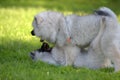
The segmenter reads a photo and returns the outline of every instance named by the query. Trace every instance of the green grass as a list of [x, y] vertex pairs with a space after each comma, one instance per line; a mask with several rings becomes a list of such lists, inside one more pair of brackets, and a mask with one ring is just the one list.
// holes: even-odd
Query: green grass
[[120, 20], [119, 9], [117, 8], [120, 1], [118, 0], [112, 4], [107, 4], [109, 3], [113, 0], [105, 0], [103, 1], [99, 0], [99, 3], [94, 0], [91, 1], [91, 5], [89, 1], [69, 0], [39, 0], [41, 1], [36, 0], [33, 2], [35, 0], [27, 0], [29, 1], [21, 0], [1, 0], [0, 3], [0, 80], [119, 80], [120, 78], [120, 72], [116, 73], [113, 72], [113, 68], [108, 68], [95, 70], [84, 68], [75, 68], [70, 66], [66, 67], [60, 66], [55, 66], [51, 65], [41, 62], [33, 62], [29, 56], [29, 52], [30, 52], [40, 47], [41, 43], [40, 43], [38, 38], [36, 37], [31, 36], [30, 31], [32, 30], [32, 26], [31, 25], [34, 15], [39, 12], [47, 10], [52, 10], [62, 12], [66, 15], [69, 14], [74, 13], [83, 15], [86, 14], [93, 12], [91, 11], [101, 6], [107, 6], [111, 8], [117, 13], [118, 17], [119, 21]]

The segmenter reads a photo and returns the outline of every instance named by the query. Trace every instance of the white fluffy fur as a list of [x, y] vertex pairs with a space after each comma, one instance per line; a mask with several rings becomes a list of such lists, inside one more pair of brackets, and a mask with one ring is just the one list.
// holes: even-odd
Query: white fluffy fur
[[[82, 16], [70, 15], [65, 17], [60, 13], [48, 11], [47, 12], [43, 12], [39, 14], [36, 15], [34, 20], [33, 23], [33, 24], [35, 35], [50, 42], [52, 42], [56, 44], [53, 50], [52, 54], [55, 61], [59, 62], [64, 65], [70, 65], [74, 64], [79, 66], [83, 65], [81, 66], [93, 67], [95, 66], [96, 68], [101, 66], [107, 59], [108, 62], [107, 58], [113, 61], [113, 62], [115, 66], [115, 71], [119, 71], [120, 69], [120, 28], [118, 25], [117, 18], [116, 20], [116, 15], [108, 8], [107, 8], [104, 7], [99, 9], [105, 11], [111, 16], [105, 16], [105, 25], [106, 27], [104, 31], [103, 30], [103, 34], [96, 43], [96, 41], [94, 41], [99, 31], [102, 24], [101, 23], [102, 17], [98, 15], [94, 14], [86, 16]], [[92, 42], [94, 44], [92, 49], [88, 50], [88, 51], [89, 52], [84, 54], [80, 53], [80, 49], [79, 50], [78, 45], [80, 48], [86, 46], [87, 45]], [[69, 37], [71, 38], [71, 42], [69, 43], [65, 40]], [[76, 60], [76, 56], [78, 56], [78, 60]], [[107, 64], [106, 61], [105, 64]], [[94, 66], [89, 66], [92, 65]], [[102, 47], [99, 47], [100, 46]], [[78, 62], [79, 61], [81, 62]]]
[[[105, 26], [105, 22], [104, 19], [105, 19], [104, 17], [101, 21], [101, 27], [99, 32], [96, 38], [94, 39], [89, 48], [88, 51], [84, 52], [80, 52], [80, 49], [79, 48], [75, 46], [69, 45], [69, 47], [63, 46], [65, 47], [60, 47], [56, 46], [54, 47], [51, 53], [39, 52], [35, 51], [34, 54], [35, 54], [34, 58], [35, 60], [39, 60], [39, 59], [45, 62], [47, 62], [51, 64], [60, 65], [62, 65], [71, 64], [76, 67], [85, 67], [94, 69], [99, 68], [107, 67], [111, 67], [111, 61], [105, 57], [101, 51], [100, 43], [100, 39], [103, 35], [104, 30]], [[76, 53], [77, 53], [77, 55], [73, 55], [73, 54], [67, 55], [66, 56], [66, 51], [68, 51], [67, 53], [73, 53], [71, 52]], [[68, 57], [71, 57], [71, 56], [72, 55], [72, 56], [73, 57], [75, 58], [73, 60], [70, 60], [71, 59], [73, 58], [66, 58]], [[70, 59], [68, 60], [72, 63], [68, 63], [67, 62], [67, 60], [65, 59]]]
[[36, 50], [36, 51], [31, 52], [35, 54], [35, 56], [31, 55], [30, 56], [34, 57], [34, 60], [37, 61], [38, 60], [46, 62], [50, 64], [58, 65], [56, 64], [58, 64], [52, 56], [51, 53], [47, 52], [40, 52]]

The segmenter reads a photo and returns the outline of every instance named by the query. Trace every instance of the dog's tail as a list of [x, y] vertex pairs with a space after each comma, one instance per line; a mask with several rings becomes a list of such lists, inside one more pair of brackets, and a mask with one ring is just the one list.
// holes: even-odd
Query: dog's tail
[[97, 15], [106, 16], [112, 17], [113, 19], [117, 20], [117, 17], [115, 13], [110, 9], [106, 7], [102, 7], [97, 10], [95, 10], [95, 12]]

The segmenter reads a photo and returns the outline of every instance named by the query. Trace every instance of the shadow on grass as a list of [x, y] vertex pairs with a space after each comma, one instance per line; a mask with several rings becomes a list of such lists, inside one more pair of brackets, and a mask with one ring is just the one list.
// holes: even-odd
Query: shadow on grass
[[32, 51], [37, 49], [41, 47], [39, 46], [42, 45], [37, 42], [33, 42], [31, 39], [30, 41], [18, 40], [14, 39], [13, 41], [13, 39], [9, 39], [8, 37], [8, 39], [4, 38], [0, 38], [0, 42], [1, 40], [0, 45], [0, 63], [3, 63], [9, 61], [7, 62], [17, 60], [22, 61], [30, 59], [29, 53]]
[[105, 6], [110, 8], [114, 11], [115, 11], [116, 14], [119, 14], [120, 12], [119, 7], [118, 9], [120, 1], [118, 0], [115, 1], [111, 0], [96, 0], [98, 1], [94, 0], [90, 0], [92, 1], [86, 0], [26, 0], [28, 1], [24, 0], [0, 0], [0, 7], [9, 8], [15, 7], [16, 8], [20, 7], [23, 8], [27, 8], [31, 7], [36, 8], [40, 7], [39, 8], [41, 7], [46, 9], [47, 10], [52, 10], [65, 11], [80, 12], [80, 11], [89, 13], [90, 12], [91, 12], [95, 9], [102, 6]]

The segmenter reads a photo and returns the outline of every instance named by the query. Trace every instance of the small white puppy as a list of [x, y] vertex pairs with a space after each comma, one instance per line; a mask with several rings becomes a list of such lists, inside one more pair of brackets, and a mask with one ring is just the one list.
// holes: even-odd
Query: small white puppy
[[[104, 7], [102, 7], [96, 11], [96, 13], [90, 15], [84, 16], [80, 16], [74, 15], [64, 16], [60, 13], [48, 11], [47, 12], [43, 12], [39, 14], [36, 15], [33, 21], [33, 25], [34, 31], [33, 29], [34, 34], [44, 40], [48, 40], [46, 41], [55, 43], [55, 50], [58, 50], [59, 52], [56, 53], [52, 52], [53, 55], [55, 55], [58, 53], [60, 55], [64, 54], [65, 60], [66, 60], [64, 64], [67, 65], [72, 65], [76, 59], [76, 55], [77, 57], [79, 53], [79, 48], [85, 47], [85, 46], [90, 44], [92, 42], [94, 43], [93, 47], [98, 44], [93, 40], [97, 37], [97, 36], [101, 26], [104, 24], [102, 23], [101, 22], [102, 19], [104, 15], [105, 20], [105, 27], [106, 27], [101, 38], [100, 37], [99, 46], [101, 46], [101, 51], [99, 52], [104, 54], [101, 56], [104, 56], [109, 59], [113, 62], [115, 67], [115, 71], [119, 71], [120, 69], [120, 32], [120, 28], [118, 24], [117, 18], [113, 11], [108, 8]], [[97, 54], [96, 50], [95, 53]], [[58, 58], [60, 57], [58, 56], [57, 56]], [[95, 51], [97, 48], [96, 46], [96, 48]], [[69, 41], [66, 41], [67, 40]], [[54, 48], [53, 49], [54, 51]]]
[[[77, 56], [72, 55], [74, 56], [73, 57], [75, 57], [75, 60], [73, 60], [69, 61], [73, 63], [72, 65], [76, 67], [85, 67], [94, 69], [107, 67], [111, 67], [111, 61], [105, 57], [103, 53], [101, 51], [100, 40], [103, 34], [105, 27], [105, 19], [103, 16], [103, 19], [101, 21], [102, 24], [99, 32], [97, 37], [94, 39], [89, 48], [88, 51], [82, 52], [79, 51], [81, 50], [77, 47], [75, 46], [71, 47], [73, 46], [65, 47], [65, 46], [61, 48], [62, 47], [56, 46], [50, 51], [52, 52], [47, 52], [47, 48], [46, 50], [45, 48], [43, 52], [39, 50], [44, 49], [41, 47], [40, 49], [30, 53], [31, 56], [33, 60], [40, 60], [44, 62], [46, 62], [50, 64], [58, 65], [62, 65], [66, 66], [66, 64], [67, 60], [65, 59], [69, 59], [66, 57], [70, 57], [72, 56], [66, 55], [63, 51], [67, 50], [65, 49], [70, 49], [66, 51], [71, 51], [71, 50], [76, 53], [77, 53]], [[45, 44], [44, 42], [43, 44]]]

